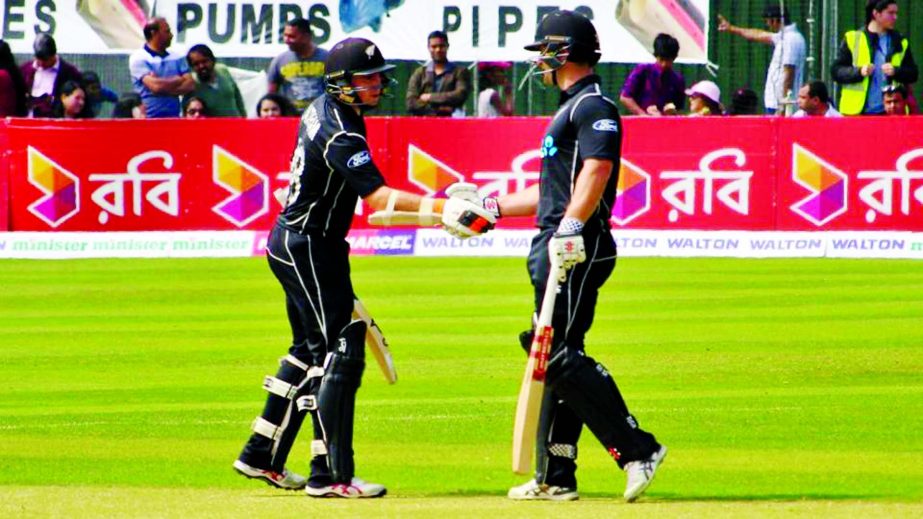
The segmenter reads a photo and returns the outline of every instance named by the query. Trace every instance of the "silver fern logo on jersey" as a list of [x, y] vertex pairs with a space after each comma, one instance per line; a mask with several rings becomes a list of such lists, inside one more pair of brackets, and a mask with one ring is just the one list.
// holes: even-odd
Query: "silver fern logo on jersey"
[[598, 131], [619, 132], [618, 125], [615, 120], [611, 119], [601, 119], [594, 122], [592, 126], [593, 129]]
[[371, 161], [371, 158], [368, 151], [360, 151], [349, 158], [347, 162], [347, 166], [353, 169], [357, 168]]

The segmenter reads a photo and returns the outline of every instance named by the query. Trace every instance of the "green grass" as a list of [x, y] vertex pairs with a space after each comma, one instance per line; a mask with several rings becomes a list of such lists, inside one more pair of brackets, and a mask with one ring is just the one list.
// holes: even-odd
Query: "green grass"
[[[0, 516], [119, 517], [241, 516], [286, 517], [310, 513], [373, 517], [660, 516], [922, 516], [923, 504], [923, 262], [838, 260], [623, 259], [602, 293], [587, 352], [609, 367], [640, 423], [671, 448], [670, 454], [645, 498], [634, 506], [620, 502], [624, 477], [588, 432], [581, 442], [579, 503], [511, 503], [503, 497], [507, 488], [523, 480], [509, 472], [513, 408], [525, 361], [515, 336], [529, 324], [532, 296], [522, 259], [437, 259], [376, 257], [352, 259], [355, 288], [386, 333], [396, 359], [400, 382], [388, 387], [371, 359], [359, 396], [356, 429], [358, 475], [388, 484], [389, 497], [375, 502], [318, 501], [264, 487], [234, 475], [230, 468], [263, 401], [262, 376], [273, 372], [289, 341], [281, 291], [262, 259], [29, 261], [0, 261]], [[289, 467], [304, 473], [308, 454], [304, 438], [294, 450]]]

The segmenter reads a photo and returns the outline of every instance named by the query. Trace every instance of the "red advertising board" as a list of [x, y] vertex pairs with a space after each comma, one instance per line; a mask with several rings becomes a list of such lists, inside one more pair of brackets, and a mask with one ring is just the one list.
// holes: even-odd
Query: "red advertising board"
[[[618, 198], [611, 217], [615, 228], [664, 230], [679, 229], [760, 231], [889, 230], [923, 231], [923, 118], [851, 118], [835, 119], [727, 118], [626, 118]], [[256, 120], [203, 120], [93, 121], [81, 122], [17, 120], [0, 121], [0, 142], [8, 142], [0, 162], [0, 199], [10, 203], [8, 226], [0, 213], [0, 228], [24, 231], [264, 230], [270, 227], [280, 207], [272, 193], [287, 186], [287, 169], [297, 127], [296, 119]], [[368, 118], [368, 136], [374, 160], [392, 186], [438, 197], [450, 183], [463, 179], [477, 184], [484, 195], [514, 192], [538, 181], [540, 162], [539, 147], [548, 118], [456, 119], [403, 118]], [[531, 219], [503, 219], [501, 228], [531, 228]], [[364, 229], [369, 208], [359, 206], [353, 228]], [[8, 178], [8, 196], [3, 196], [4, 178]]]

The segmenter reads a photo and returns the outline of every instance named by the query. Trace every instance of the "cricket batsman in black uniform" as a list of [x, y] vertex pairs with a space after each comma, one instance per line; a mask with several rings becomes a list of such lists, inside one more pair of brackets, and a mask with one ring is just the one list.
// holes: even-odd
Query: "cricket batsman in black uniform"
[[[377, 105], [388, 80], [385, 73], [394, 67], [387, 64], [377, 46], [367, 39], [351, 38], [336, 44], [327, 57], [325, 73], [326, 94], [314, 101], [302, 115], [291, 165], [291, 179], [286, 204], [271, 232], [267, 246], [268, 264], [284, 289], [293, 341], [275, 376], [266, 376], [263, 386], [269, 393], [263, 412], [252, 424], [253, 433], [232, 467], [243, 476], [262, 480], [281, 489], [303, 489], [312, 497], [370, 498], [384, 496], [386, 487], [354, 477], [353, 438], [355, 396], [363, 375], [366, 323], [352, 318], [354, 295], [350, 277], [348, 234], [359, 197], [386, 214], [418, 215], [420, 225], [442, 224], [449, 233], [460, 237], [473, 236], [491, 229], [495, 217], [478, 203], [458, 196], [447, 199], [432, 199], [389, 188], [370, 155], [363, 115]], [[309, 479], [286, 470], [286, 461], [305, 416], [309, 411], [314, 431]]]
[[[527, 266], [534, 286], [536, 313], [540, 310], [546, 283], [561, 282], [552, 320], [554, 334], [537, 439], [537, 466], [534, 480], [509, 490], [508, 497], [515, 499], [573, 500], [578, 498], [576, 476], [577, 443], [582, 427], [585, 423], [628, 476], [623, 498], [632, 502], [646, 490], [668, 449], [641, 428], [629, 411], [609, 371], [584, 353], [584, 338], [592, 323], [599, 290], [615, 268], [616, 250], [609, 221], [616, 193], [623, 130], [615, 103], [601, 93], [600, 78], [592, 73], [600, 55], [597, 33], [590, 20], [577, 13], [561, 10], [550, 13], [539, 22], [535, 42], [525, 49], [540, 52], [532, 72], [541, 75], [543, 83], [560, 89], [560, 105], [542, 142], [541, 182], [524, 190], [482, 203], [497, 216], [537, 216], [538, 235], [533, 240]], [[551, 254], [564, 266], [562, 280], [549, 279]], [[523, 334], [521, 340], [528, 351], [534, 330]]]

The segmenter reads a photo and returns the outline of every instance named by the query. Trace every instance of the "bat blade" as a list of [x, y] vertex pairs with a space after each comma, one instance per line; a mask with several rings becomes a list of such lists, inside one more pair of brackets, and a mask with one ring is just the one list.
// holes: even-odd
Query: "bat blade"
[[530, 353], [518, 398], [517, 409], [515, 417], [513, 439], [513, 460], [512, 464], [513, 472], [519, 474], [527, 474], [531, 468], [531, 457], [535, 449], [535, 445], [542, 400], [544, 396], [545, 378], [553, 331], [552, 326], [546, 326], [541, 329], [537, 330], [530, 349]]
[[367, 324], [366, 343], [368, 349], [374, 356], [386, 380], [390, 384], [394, 384], [397, 380], [397, 375], [393, 360], [388, 343], [380, 329], [360, 300], [357, 297], [354, 301], [353, 319], [362, 319]]
[[513, 473], [526, 474], [530, 471], [532, 455], [534, 451], [542, 401], [544, 397], [546, 371], [551, 349], [553, 334], [552, 322], [553, 312], [559, 286], [558, 280], [563, 267], [553, 261], [551, 267], [534, 335], [518, 400], [514, 423], [512, 467]]

